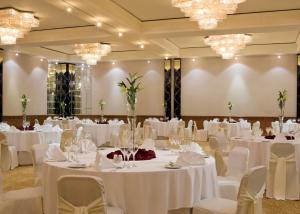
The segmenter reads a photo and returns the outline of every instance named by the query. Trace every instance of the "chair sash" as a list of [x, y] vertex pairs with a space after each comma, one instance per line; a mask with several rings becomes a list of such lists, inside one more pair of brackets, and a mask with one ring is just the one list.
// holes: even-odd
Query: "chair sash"
[[104, 203], [103, 198], [99, 198], [90, 203], [89, 205], [85, 206], [81, 206], [79, 207], [75, 206], [61, 197], [59, 197], [59, 214], [106, 214], [105, 201]]
[[227, 171], [227, 167], [224, 161], [222, 156], [222, 152], [218, 149], [214, 150], [213, 153], [215, 158], [216, 164], [217, 175], [220, 176], [225, 176]]
[[[237, 214], [261, 214], [263, 213], [262, 208], [262, 200], [265, 189], [265, 186], [263, 186], [263, 187], [258, 194], [254, 197], [245, 189], [244, 190], [240, 190], [240, 193], [238, 197], [238, 203]], [[244, 187], [239, 187], [242, 188], [246, 188]]]
[[274, 198], [278, 200], [285, 200], [286, 198], [286, 190], [287, 170], [287, 162], [295, 162], [295, 156], [296, 155], [292, 154], [286, 157], [279, 157], [273, 153], [271, 153], [271, 157], [270, 162], [276, 163], [275, 171], [274, 174], [273, 193]]

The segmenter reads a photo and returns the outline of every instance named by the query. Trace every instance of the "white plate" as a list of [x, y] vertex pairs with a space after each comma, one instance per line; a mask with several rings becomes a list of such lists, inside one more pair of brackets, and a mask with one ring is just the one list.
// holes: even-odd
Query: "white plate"
[[67, 166], [70, 168], [85, 168], [88, 166], [86, 164], [82, 163], [72, 163]]

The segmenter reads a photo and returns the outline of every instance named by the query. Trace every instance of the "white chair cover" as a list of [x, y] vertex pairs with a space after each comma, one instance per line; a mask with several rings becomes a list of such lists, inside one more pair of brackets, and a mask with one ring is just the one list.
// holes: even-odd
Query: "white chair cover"
[[287, 143], [274, 143], [271, 147], [271, 153], [269, 162], [267, 184], [267, 197], [274, 198], [278, 200], [287, 200], [285, 199], [294, 200], [299, 200], [299, 173], [296, 166], [295, 149], [294, 145]]
[[[106, 214], [108, 210], [106, 204], [103, 181], [98, 177], [86, 176], [64, 176], [59, 178], [57, 182], [58, 194], [58, 206], [59, 214]], [[114, 213], [123, 213], [122, 209], [117, 209], [119, 211]]]
[[212, 156], [215, 158], [216, 164], [217, 175], [220, 176], [225, 176], [227, 169], [226, 165], [222, 156], [222, 153], [216, 137], [210, 137], [209, 140], [209, 145], [211, 152]]
[[17, 150], [15, 146], [8, 146], [6, 136], [2, 133], [0, 131], [0, 169], [4, 170], [2, 171], [7, 171], [11, 169], [13, 169], [19, 165], [18, 163], [18, 159]]
[[240, 184], [240, 181], [242, 177], [248, 170], [249, 153], [249, 149], [248, 148], [240, 147], [235, 147], [229, 154], [227, 170], [227, 173], [225, 177], [218, 177], [218, 182], [220, 197], [233, 200], [237, 200], [237, 197]]
[[264, 167], [257, 167], [250, 170], [247, 174], [243, 176], [239, 190], [238, 197], [238, 201], [236, 202], [232, 200], [219, 198], [206, 199], [201, 201], [194, 206], [193, 210], [193, 214], [262, 214], [262, 208], [261, 199], [263, 196], [265, 186], [266, 168]]
[[32, 147], [32, 159], [35, 175], [35, 184], [38, 185], [39, 185], [41, 180], [42, 174], [42, 164], [47, 152], [49, 145], [47, 144], [34, 144]]

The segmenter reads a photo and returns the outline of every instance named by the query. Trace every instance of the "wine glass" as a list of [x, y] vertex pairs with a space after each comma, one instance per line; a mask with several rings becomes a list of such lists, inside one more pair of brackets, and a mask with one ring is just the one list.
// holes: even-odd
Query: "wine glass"
[[29, 130], [30, 124], [30, 122], [28, 121], [26, 121], [26, 129]]
[[118, 146], [122, 154], [124, 163], [123, 166], [123, 167], [127, 166], [126, 162], [126, 158], [127, 148], [128, 131], [124, 131], [121, 136], [121, 137], [118, 142]]
[[25, 131], [26, 125], [26, 121], [23, 121], [22, 126], [24, 131]]
[[72, 143], [72, 141], [69, 141], [65, 142], [65, 143], [64, 147], [67, 152], [67, 161], [70, 162], [70, 154]]
[[74, 161], [77, 162], [78, 162], [78, 153], [80, 149], [79, 142], [75, 140], [73, 140], [71, 147], [71, 149], [74, 153]]
[[137, 144], [133, 144], [132, 148], [131, 153], [133, 157], [133, 162], [132, 166], [135, 167], [136, 167], [135, 161], [136, 161], [135, 157], [137, 152], [138, 152], [139, 148], [139, 145]]

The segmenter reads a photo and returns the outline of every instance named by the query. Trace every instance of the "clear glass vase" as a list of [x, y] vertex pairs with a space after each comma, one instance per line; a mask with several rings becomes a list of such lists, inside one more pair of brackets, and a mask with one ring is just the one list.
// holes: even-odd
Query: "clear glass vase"
[[279, 130], [281, 134], [283, 130], [284, 119], [284, 116], [279, 116]]
[[130, 108], [128, 112], [128, 117], [127, 115], [129, 125], [130, 139], [132, 147], [134, 147], [136, 143], [135, 141], [135, 137], [136, 121], [136, 112], [134, 107], [134, 109]]

